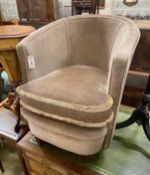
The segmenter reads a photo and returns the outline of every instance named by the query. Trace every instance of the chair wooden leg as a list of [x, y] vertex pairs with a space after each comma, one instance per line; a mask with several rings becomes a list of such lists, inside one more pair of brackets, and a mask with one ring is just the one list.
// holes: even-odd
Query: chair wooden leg
[[4, 168], [3, 167], [1, 159], [0, 162], [0, 168], [2, 172], [4, 172]]

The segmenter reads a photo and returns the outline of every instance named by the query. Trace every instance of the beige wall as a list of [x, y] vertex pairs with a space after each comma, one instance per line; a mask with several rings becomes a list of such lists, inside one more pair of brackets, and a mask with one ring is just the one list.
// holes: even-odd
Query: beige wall
[[[57, 2], [57, 12], [58, 18], [69, 16], [71, 15], [71, 7], [68, 6], [71, 6], [71, 0], [56, 0]], [[66, 6], [68, 7], [65, 7]]]
[[115, 4], [115, 0], [105, 0], [105, 9], [101, 10], [100, 9], [100, 14], [113, 14], [113, 9]]
[[14, 19], [18, 19], [18, 13], [16, 4], [16, 0], [0, 0], [0, 7], [2, 14], [3, 19], [6, 20]]

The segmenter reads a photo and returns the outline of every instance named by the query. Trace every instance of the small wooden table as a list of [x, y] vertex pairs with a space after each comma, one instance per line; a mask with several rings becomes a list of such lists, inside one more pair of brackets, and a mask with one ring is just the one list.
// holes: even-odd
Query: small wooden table
[[3, 106], [9, 109], [13, 109], [13, 110], [16, 115], [17, 121], [16, 119], [15, 131], [18, 132], [19, 132], [19, 126], [21, 115], [20, 113], [19, 98], [17, 98], [15, 93], [11, 93], [14, 92], [15, 92], [16, 87], [22, 82], [22, 77], [19, 62], [16, 51], [16, 45], [24, 38], [29, 35], [35, 30], [34, 28], [30, 26], [14, 25], [2, 25], [4, 26], [0, 26], [0, 63], [3, 67], [6, 72], [7, 72], [9, 79], [9, 89], [8, 98], [7, 102], [3, 103]]
[[0, 26], [0, 62], [7, 73], [9, 77], [10, 82], [13, 84], [17, 84], [22, 81], [21, 73], [18, 59], [16, 51], [16, 45], [24, 38], [30, 34], [35, 30], [34, 28], [30, 26], [14, 25], [3, 25], [5, 26]]

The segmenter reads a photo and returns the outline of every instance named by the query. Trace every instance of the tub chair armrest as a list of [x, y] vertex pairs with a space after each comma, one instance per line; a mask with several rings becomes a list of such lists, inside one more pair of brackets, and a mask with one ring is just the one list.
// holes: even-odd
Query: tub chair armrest
[[[23, 81], [24, 83], [33, 79], [38, 78], [45, 75], [58, 68], [65, 66], [69, 64], [70, 60], [68, 52], [68, 46], [66, 32], [65, 24], [61, 22], [62, 23], [56, 21], [36, 31], [28, 37], [21, 41], [17, 46], [17, 51], [21, 68]], [[31, 59], [34, 63], [34, 68], [29, 68], [28, 60]]]
[[[121, 101], [125, 84], [127, 75], [128, 75], [128, 70], [132, 60], [136, 47], [140, 37], [140, 32], [138, 28], [135, 28], [135, 31], [130, 34], [126, 39], [120, 48], [114, 56], [112, 64], [110, 80], [109, 86], [109, 90], [108, 91], [114, 100], [114, 104], [113, 108], [114, 116], [118, 116], [117, 115], [120, 105], [119, 105]], [[116, 118], [118, 117], [115, 117], [112, 123], [112, 125], [109, 132], [108, 137], [106, 140], [106, 145], [104, 146], [108, 147], [111, 141], [110, 137], [111, 139], [113, 135], [112, 129], [114, 131], [116, 124], [113, 123], [116, 123]]]

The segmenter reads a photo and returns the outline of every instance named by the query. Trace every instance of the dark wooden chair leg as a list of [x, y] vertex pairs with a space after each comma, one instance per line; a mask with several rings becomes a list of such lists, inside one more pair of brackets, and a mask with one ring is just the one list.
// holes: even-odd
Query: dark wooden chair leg
[[0, 168], [2, 172], [4, 172], [4, 168], [3, 167], [1, 159], [0, 162]]
[[4, 107], [12, 111], [16, 116], [16, 125], [14, 127], [15, 132], [18, 133], [19, 133], [21, 128], [20, 125], [21, 118], [20, 107], [20, 100], [18, 95], [14, 92], [10, 92], [8, 95], [8, 100], [7, 102], [3, 104], [3, 108]]
[[3, 69], [4, 68], [0, 67], [0, 103], [2, 100], [3, 91], [4, 85], [4, 81], [1, 75], [3, 71]]

